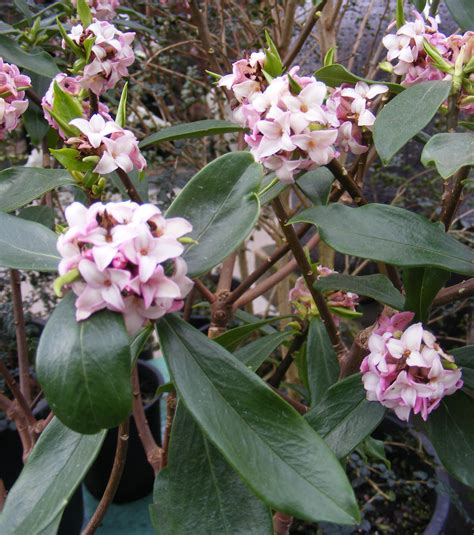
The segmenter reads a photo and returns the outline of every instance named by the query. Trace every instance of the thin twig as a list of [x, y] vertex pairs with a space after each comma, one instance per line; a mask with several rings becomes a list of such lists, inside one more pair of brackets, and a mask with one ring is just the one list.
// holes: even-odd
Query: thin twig
[[108, 508], [112, 501], [118, 488], [125, 464], [129, 437], [129, 416], [125, 421], [121, 423], [118, 429], [117, 444], [112, 470], [106, 488], [97, 508], [89, 522], [83, 531], [81, 535], [92, 535], [100, 525], [104, 518]]
[[203, 282], [198, 279], [193, 279], [193, 281], [195, 285], [195, 287], [199, 292], [209, 303], [213, 303], [216, 299], [216, 298], [215, 294], [210, 291], [203, 283]]
[[161, 462], [161, 468], [167, 467], [168, 461], [168, 456], [169, 446], [171, 434], [172, 425], [176, 410], [177, 401], [176, 400], [176, 392], [169, 392], [166, 401], [167, 414], [164, 434], [163, 443]]
[[126, 192], [132, 201], [142, 204], [143, 202], [141, 197], [131, 179], [128, 174], [124, 171], [118, 167], [117, 171], [116, 171], [124, 187]]
[[453, 220], [460, 202], [464, 185], [464, 181], [467, 179], [470, 170], [470, 166], [465, 166], [458, 171], [453, 177], [447, 179], [445, 195], [443, 195], [443, 200], [442, 211], [440, 219], [444, 225], [447, 232]]
[[89, 91], [90, 116], [92, 117], [95, 114], [99, 113], [99, 103], [97, 95], [91, 91]]
[[25, 419], [30, 426], [34, 427], [37, 422], [31, 410], [14, 377], [13, 377], [3, 361], [0, 358], [0, 374], [4, 377], [5, 381], [13, 396], [16, 399]]
[[444, 288], [437, 294], [433, 302], [433, 306], [439, 306], [444, 305], [457, 300], [466, 298], [474, 296], [474, 277], [455, 285]]
[[287, 353], [276, 369], [271, 377], [266, 382], [273, 387], [278, 388], [281, 382], [284, 378], [287, 372], [294, 360], [294, 355], [301, 347], [306, 338], [307, 330], [306, 328], [305, 330], [295, 336], [292, 341], [289, 348]]

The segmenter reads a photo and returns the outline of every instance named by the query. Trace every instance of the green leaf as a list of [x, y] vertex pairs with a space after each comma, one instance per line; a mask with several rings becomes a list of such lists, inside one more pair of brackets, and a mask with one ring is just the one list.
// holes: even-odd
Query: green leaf
[[92, 16], [90, 8], [86, 0], [77, 0], [77, 9], [78, 15], [81, 21], [83, 26], [85, 27], [89, 26], [92, 22]]
[[309, 323], [308, 335], [306, 349], [307, 378], [311, 401], [310, 407], [313, 407], [320, 403], [327, 391], [337, 380], [339, 373], [339, 366], [336, 354], [333, 348], [325, 327], [320, 318], [312, 317]]
[[296, 184], [311, 201], [315, 206], [328, 204], [329, 195], [334, 179], [333, 173], [324, 167], [320, 167], [316, 169], [306, 172], [297, 180]]
[[336, 274], [322, 277], [314, 284], [315, 288], [322, 292], [340, 290], [357, 293], [357, 294], [369, 297], [379, 302], [387, 305], [397, 310], [403, 310], [404, 306], [404, 300], [402, 294], [397, 290], [386, 276], [379, 274], [363, 276], [355, 276], [340, 274]]
[[446, 0], [446, 4], [452, 16], [457, 23], [463, 31], [470, 31], [474, 29], [474, 5], [471, 0]]
[[469, 345], [464, 347], [454, 349], [449, 352], [454, 358], [457, 365], [462, 368], [462, 377], [464, 384], [464, 386], [474, 391], [474, 345]]
[[305, 415], [307, 421], [325, 441], [339, 459], [347, 455], [378, 426], [384, 415], [385, 409], [379, 402], [371, 402], [366, 399], [366, 394], [362, 383], [360, 374], [356, 374], [338, 382], [329, 388], [321, 401]]
[[78, 99], [63, 90], [59, 84], [55, 81], [53, 86], [54, 96], [52, 110], [52, 114], [56, 119], [60, 117], [61, 127], [67, 134], [74, 135], [79, 132], [77, 128], [71, 125], [70, 122], [74, 119], [83, 117], [83, 109]]
[[234, 356], [253, 371], [256, 371], [267, 358], [285, 341], [295, 334], [291, 331], [285, 331], [283, 332], [266, 335], [234, 351]]
[[127, 106], [128, 86], [128, 82], [126, 82], [123, 88], [120, 99], [117, 111], [116, 119], [116, 123], [124, 129], [126, 125], [127, 113]]
[[259, 202], [256, 194], [262, 177], [262, 166], [255, 162], [251, 154], [247, 152], [234, 152], [220, 157], [207, 165], [191, 179], [171, 205], [167, 212], [167, 217], [183, 217], [190, 221], [194, 228], [190, 236], [199, 243], [188, 246], [184, 254], [190, 276], [194, 277], [207, 272], [222, 261], [242, 243], [254, 227], [259, 214]]
[[271, 38], [268, 32], [265, 29], [265, 38], [269, 48], [265, 50], [265, 54], [264, 69], [270, 76], [274, 78], [281, 75], [283, 71], [284, 67], [278, 50]]
[[219, 345], [179, 318], [169, 315], [158, 322], [157, 327], [164, 355], [181, 399], [208, 438], [255, 493], [274, 509], [311, 521], [323, 520], [343, 524], [353, 524], [359, 517], [354, 495], [346, 476], [339, 463], [317, 434], [313, 432], [301, 416], [275, 393], [256, 375]]
[[474, 132], [469, 132], [465, 133], [449, 133], [437, 134], [430, 138], [423, 150], [421, 157], [421, 161], [424, 166], [435, 165], [438, 172], [444, 178], [448, 178], [462, 167], [469, 165], [474, 165]]
[[19, 211], [18, 216], [23, 219], [41, 224], [45, 226], [50, 229], [53, 229], [54, 227], [55, 216], [54, 209], [48, 206], [44, 205], [36, 205], [34, 206], [29, 206], [24, 208]]
[[11, 167], [0, 172], [0, 211], [9, 212], [21, 207], [42, 196], [43, 194], [56, 188], [62, 186], [76, 184], [69, 173], [63, 170], [25, 167]]
[[291, 223], [308, 222], [318, 226], [322, 240], [341, 253], [407, 267], [424, 266], [435, 267], [467, 275], [474, 275], [474, 252], [444, 232], [440, 226], [431, 222], [422, 216], [397, 207], [373, 203], [359, 208], [353, 208], [340, 204], [310, 208], [292, 218]]
[[4, 535], [37, 534], [41, 533], [48, 534], [57, 533], [50, 526], [59, 523], [65, 507], [96, 457], [105, 437], [105, 432], [92, 435], [81, 435], [65, 427], [57, 418], [53, 418], [41, 435], [29, 457], [27, 462], [14, 486], [9, 492], [4, 508], [0, 516], [0, 532]]
[[27, 133], [33, 145], [39, 145], [43, 139], [46, 135], [50, 127], [42, 114], [37, 108], [30, 104], [28, 108], [22, 116], [23, 125], [24, 125]]
[[237, 124], [228, 121], [218, 120], [202, 120], [194, 122], [182, 124], [164, 128], [142, 140], [140, 144], [141, 149], [157, 143], [191, 138], [198, 138], [213, 135], [218, 135], [235, 132], [239, 132], [245, 130]]
[[30, 70], [33, 72], [45, 77], [54, 78], [59, 73], [59, 69], [52, 56], [43, 51], [35, 53], [28, 53], [19, 47], [17, 43], [5, 35], [0, 35], [0, 57], [2, 57], [4, 61], [16, 64], [18, 67]]
[[404, 309], [415, 313], [415, 320], [425, 323], [428, 321], [431, 305], [438, 292], [444, 285], [450, 277], [450, 272], [444, 270], [433, 268], [412, 268], [403, 271], [403, 281], [406, 297]]
[[134, 366], [138, 358], [145, 347], [154, 329], [153, 325], [150, 323], [145, 327], [140, 330], [134, 337], [131, 342], [130, 346], [130, 350], [132, 359], [132, 367]]
[[180, 401], [177, 408], [173, 423], [167, 468], [158, 474], [154, 488], [154, 503], [150, 508], [155, 531], [158, 535], [202, 533], [208, 535], [235, 534], [239, 533], [269, 535], [273, 533], [271, 511], [252, 494], [214, 446], [207, 440], [190, 414]]
[[380, 157], [385, 164], [412, 138], [426, 126], [434, 117], [442, 103], [448, 98], [451, 87], [451, 81], [430, 81], [414, 85], [408, 88], [387, 103], [378, 114], [374, 125], [373, 134], [375, 147]]
[[380, 440], [375, 439], [368, 435], [359, 445], [357, 451], [362, 455], [364, 459], [368, 459], [377, 461], [381, 461], [390, 471], [391, 467], [391, 463], [386, 456], [385, 451], [384, 442]]
[[[235, 312], [235, 317], [244, 323], [250, 324], [262, 321], [259, 317], [240, 309], [236, 309]], [[269, 324], [267, 325], [262, 325], [260, 328], [261, 332], [267, 334], [273, 334], [277, 332], [277, 330]]]
[[323, 64], [324, 68], [330, 66], [334, 64], [334, 58], [337, 47], [333, 47], [329, 48], [324, 57]]
[[[369, 84], [380, 84], [381, 82], [360, 77], [352, 73], [342, 65], [336, 63], [329, 66], [323, 66], [314, 73], [317, 80], [325, 83], [331, 87], [336, 87], [344, 83], [348, 83], [355, 84], [360, 81], [363, 81]], [[383, 84], [387, 86], [391, 92], [397, 94], [402, 92], [405, 88], [399, 84], [384, 81]]]
[[[96, 165], [94, 162], [88, 161], [86, 162], [82, 161], [82, 155], [77, 149], [73, 148], [63, 148], [59, 149], [50, 149], [50, 151], [53, 156], [63, 167], [69, 171], [77, 171], [81, 172], [86, 173], [93, 170]], [[75, 183], [72, 179], [70, 180]], [[63, 171], [63, 173], [68, 174]]]
[[290, 315], [274, 317], [233, 328], [216, 337], [214, 341], [218, 343], [229, 351], [235, 350], [237, 346], [251, 334], [265, 326], [294, 316]]
[[58, 263], [60, 259], [56, 247], [57, 237], [55, 233], [40, 224], [32, 222], [1, 212], [0, 213], [0, 267], [40, 271], [56, 271]]
[[464, 484], [474, 488], [474, 425], [473, 427], [474, 400], [462, 391], [458, 391], [454, 394], [443, 398], [439, 407], [430, 414], [427, 421], [423, 425], [442, 463], [448, 472]]
[[99, 311], [86, 320], [77, 322], [75, 316], [75, 296], [70, 292], [58, 305], [49, 319], [40, 339], [36, 363], [38, 378], [50, 406], [58, 418], [71, 429], [86, 434], [95, 433], [102, 429], [115, 427], [128, 416], [132, 405], [132, 396], [130, 379], [131, 369], [131, 356], [128, 338], [121, 315], [108, 311]]

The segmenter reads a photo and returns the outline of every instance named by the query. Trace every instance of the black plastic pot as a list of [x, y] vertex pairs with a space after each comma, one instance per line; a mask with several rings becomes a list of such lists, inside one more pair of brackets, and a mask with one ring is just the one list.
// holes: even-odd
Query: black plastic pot
[[[20, 474], [23, 467], [22, 454], [22, 445], [14, 423], [1, 418], [0, 423], [0, 476], [7, 491], [12, 487]], [[82, 490], [80, 485], [71, 498], [64, 511], [57, 535], [80, 535], [84, 516], [84, 508]], [[35, 417], [40, 418], [46, 417], [49, 411], [46, 401], [41, 401], [33, 411]]]
[[[121, 503], [130, 502], [144, 497], [152, 491], [154, 480], [153, 470], [148, 462], [133, 418], [131, 418], [128, 448], [123, 474], [114, 499], [114, 503]], [[85, 478], [84, 482], [88, 491], [97, 499], [101, 498], [108, 482], [113, 463], [117, 440], [117, 428], [108, 431], [100, 452]], [[162, 376], [156, 368], [146, 362], [138, 360], [138, 366], [139, 376], [142, 393], [154, 393], [159, 386], [164, 382]], [[145, 405], [145, 413], [149, 423], [150, 429], [157, 443], [161, 444], [160, 401], [160, 396], [155, 396], [151, 402]]]

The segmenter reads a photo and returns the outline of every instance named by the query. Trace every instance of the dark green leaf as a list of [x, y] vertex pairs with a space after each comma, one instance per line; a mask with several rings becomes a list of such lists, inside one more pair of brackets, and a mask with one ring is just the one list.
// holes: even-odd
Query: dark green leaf
[[183, 404], [179, 402], [173, 423], [167, 468], [159, 474], [155, 482], [154, 493], [154, 504], [150, 507], [155, 530], [158, 535], [166, 535], [200, 533], [208, 535], [237, 534], [248, 534], [271, 535], [273, 531], [270, 510], [252, 494], [214, 446], [213, 447], [205, 437]]
[[377, 440], [371, 437], [372, 436], [367, 436], [364, 441], [359, 444], [357, 451], [366, 459], [380, 461], [384, 463], [387, 469], [391, 470], [391, 463], [386, 456], [385, 451], [384, 442], [381, 440]]
[[469, 165], [474, 165], [474, 133], [469, 132], [467, 133], [449, 133], [437, 134], [430, 138], [423, 150], [421, 157], [421, 161], [426, 167], [434, 163], [440, 175], [444, 178], [448, 178], [462, 167]]
[[424, 426], [431, 441], [442, 463], [448, 472], [460, 481], [469, 486], [474, 488], [474, 428], [473, 424], [474, 400], [462, 391], [458, 392], [443, 399], [440, 406], [430, 414]]
[[397, 290], [386, 276], [380, 274], [363, 276], [355, 276], [340, 274], [335, 274], [324, 277], [322, 277], [315, 283], [314, 287], [322, 292], [340, 290], [351, 292], [372, 298], [397, 310], [403, 310], [404, 304], [404, 300], [402, 294]]
[[39, 145], [45, 136], [49, 129], [49, 125], [44, 118], [41, 112], [37, 108], [30, 105], [22, 116], [22, 120], [25, 127], [27, 133], [33, 145]]
[[315, 205], [326, 205], [328, 201], [331, 187], [334, 181], [334, 176], [326, 167], [321, 167], [305, 173], [297, 180], [297, 185], [310, 200]]
[[384, 415], [385, 409], [380, 403], [367, 401], [360, 374], [355, 374], [331, 386], [321, 401], [304, 416], [308, 422], [325, 441], [339, 459], [347, 455], [378, 426]]
[[314, 317], [309, 321], [308, 337], [306, 347], [307, 378], [311, 401], [311, 408], [320, 403], [328, 389], [331, 386], [336, 382], [339, 374], [339, 366], [336, 354], [333, 348], [325, 327], [320, 318]]
[[454, 358], [457, 365], [462, 368], [462, 378], [465, 386], [473, 390], [474, 390], [474, 345], [471, 345], [455, 349], [448, 351]]
[[21, 207], [40, 197], [45, 193], [58, 187], [62, 186], [76, 184], [68, 172], [63, 170], [25, 167], [11, 167], [0, 172], [0, 211], [9, 212]]
[[431, 305], [438, 292], [444, 285], [451, 275], [448, 271], [434, 268], [411, 268], [403, 271], [403, 281], [406, 297], [404, 309], [415, 313], [415, 320], [425, 323], [428, 321]]
[[[260, 322], [261, 318], [238, 308], [235, 312], [235, 317], [244, 323], [249, 324]], [[269, 324], [268, 325], [264, 325], [260, 327], [261, 333], [269, 334], [273, 334], [277, 332], [277, 330]]]
[[166, 127], [142, 140], [140, 144], [140, 148], [144, 148], [154, 144], [169, 141], [192, 138], [198, 138], [213, 135], [218, 135], [226, 133], [237, 132], [243, 131], [243, 128], [236, 124], [228, 121], [218, 120], [202, 120], [195, 122]]
[[292, 317], [290, 314], [286, 316], [273, 317], [267, 319], [233, 328], [216, 337], [214, 340], [229, 351], [233, 351], [237, 346], [251, 334], [256, 331], [267, 325]]
[[55, 228], [54, 227], [54, 223], [55, 217], [54, 209], [48, 206], [44, 205], [37, 205], [23, 208], [19, 211], [18, 216], [23, 219], [34, 222], [39, 223], [51, 229]]
[[463, 31], [472, 31], [474, 28], [474, 5], [472, 0], [446, 0], [446, 4], [453, 18]]
[[17, 481], [9, 493], [0, 518], [0, 531], [3, 535], [40, 534], [50, 535], [57, 532], [49, 527], [60, 521], [62, 513], [74, 491], [78, 487], [97, 454], [105, 436], [105, 432], [92, 435], [81, 435], [64, 426], [57, 418], [53, 419], [41, 435]]
[[51, 55], [43, 51], [35, 53], [29, 53], [20, 48], [17, 43], [5, 35], [0, 35], [0, 57], [2, 57], [4, 61], [15, 64], [21, 68], [27, 69], [42, 76], [52, 78], [60, 71]]
[[58, 305], [49, 319], [40, 339], [36, 362], [38, 378], [49, 404], [57, 417], [66, 425], [76, 431], [86, 434], [95, 433], [102, 429], [115, 427], [127, 417], [131, 409], [132, 397], [130, 378], [131, 370], [131, 356], [128, 338], [121, 315], [108, 311], [99, 311], [86, 320], [77, 322], [75, 318], [75, 296], [71, 292]]
[[288, 184], [283, 183], [280, 180], [276, 180], [276, 175], [273, 173], [269, 173], [264, 176], [261, 185], [258, 195], [259, 195], [259, 199], [262, 206], [269, 203], [287, 188], [288, 188]]
[[284, 331], [284, 332], [266, 335], [240, 348], [234, 352], [234, 356], [237, 358], [251, 370], [256, 371], [267, 358], [285, 341], [295, 334], [291, 331]]
[[430, 81], [411, 86], [386, 104], [378, 114], [374, 126], [373, 135], [376, 150], [384, 163], [388, 162], [406, 143], [426, 126], [434, 117], [442, 103], [448, 98], [451, 87], [451, 81]]
[[256, 375], [219, 345], [177, 317], [168, 316], [158, 322], [158, 332], [166, 360], [180, 397], [207, 437], [258, 496], [274, 509], [311, 521], [325, 520], [342, 524], [351, 524], [358, 520], [359, 515], [353, 492], [342, 468], [325, 444], [296, 411], [276, 394]]
[[431, 222], [421, 215], [397, 207], [373, 203], [359, 208], [353, 208], [340, 204], [335, 204], [307, 209], [293, 218], [292, 222], [308, 222], [318, 226], [322, 240], [341, 253], [407, 267], [422, 266], [438, 267], [446, 270], [474, 276], [474, 252], [444, 232], [440, 226]]
[[[315, 72], [315, 77], [326, 84], [331, 87], [335, 87], [345, 83], [355, 84], [360, 81], [363, 81], [369, 84], [378, 84], [382, 82], [362, 78], [352, 73], [342, 65], [337, 63], [329, 66], [322, 67]], [[401, 93], [405, 88], [399, 84], [387, 82], [382, 83], [388, 87], [392, 93]]]
[[171, 205], [167, 212], [168, 217], [183, 217], [190, 221], [193, 226], [193, 231], [189, 236], [199, 243], [190, 245], [184, 253], [190, 275], [194, 277], [207, 272], [222, 261], [242, 243], [253, 228], [259, 214], [259, 202], [256, 194], [258, 190], [262, 174], [262, 167], [255, 162], [251, 154], [247, 152], [235, 152], [219, 157], [205, 167], [191, 179]]
[[57, 252], [56, 246], [57, 238], [56, 234], [42, 225], [32, 222], [1, 212], [0, 213], [0, 266], [4, 267], [28, 270], [43, 271], [56, 271], [60, 258]]

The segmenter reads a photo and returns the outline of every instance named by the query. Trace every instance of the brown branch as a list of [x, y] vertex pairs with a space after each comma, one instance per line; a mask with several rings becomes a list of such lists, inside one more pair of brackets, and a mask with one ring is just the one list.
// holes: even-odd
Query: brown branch
[[97, 95], [90, 90], [89, 93], [90, 114], [90, 118], [91, 117], [95, 114], [99, 114], [99, 103]]
[[458, 284], [444, 288], [440, 290], [433, 301], [433, 306], [441, 306], [457, 300], [466, 298], [474, 296], [474, 278], [471, 278]]
[[17, 402], [20, 409], [21, 409], [22, 415], [30, 426], [34, 427], [37, 422], [29, 406], [29, 405], [18, 386], [18, 385], [15, 379], [11, 374], [4, 362], [0, 358], [0, 374], [4, 377], [5, 381], [13, 396]]
[[287, 224], [288, 220], [285, 210], [278, 196], [272, 203], [278, 220], [300, 269], [320, 315], [321, 319], [325, 326], [329, 337], [337, 355], [344, 353], [346, 349], [341, 339], [332, 315], [327, 304], [323, 294], [314, 288], [314, 283], [317, 281], [303, 248], [298, 239], [295, 231], [292, 225]]
[[323, 0], [318, 5], [312, 8], [310, 12], [307, 20], [300, 34], [295, 42], [293, 46], [284, 59], [283, 62], [285, 68], [288, 68], [292, 63], [300, 51], [315, 25], [319, 18], [321, 12], [324, 8], [327, 3], [327, 0]]
[[168, 461], [168, 456], [169, 446], [171, 434], [172, 425], [176, 410], [177, 403], [176, 398], [176, 392], [170, 392], [167, 397], [166, 404], [167, 412], [163, 443], [161, 462], [161, 468], [167, 467]]
[[[229, 300], [230, 303], [235, 303], [252, 285], [255, 282], [271, 268], [275, 264], [289, 252], [290, 248], [289, 244], [287, 243], [278, 248], [256, 269], [243, 281], [240, 284], [235, 290], [230, 293]], [[298, 238], [302, 237], [314, 226], [310, 224], [304, 224], [298, 229], [297, 234]]]
[[287, 372], [294, 360], [294, 355], [301, 347], [306, 338], [307, 330], [306, 328], [304, 331], [296, 335], [293, 340], [288, 349], [287, 353], [276, 369], [272, 376], [266, 382], [273, 387], [278, 388], [281, 382], [284, 378]]
[[280, 512], [276, 512], [273, 516], [273, 520], [274, 534], [277, 535], [289, 535], [291, 526], [293, 522], [293, 517], [284, 513]]
[[81, 535], [92, 535], [100, 525], [104, 518], [108, 508], [112, 501], [118, 488], [125, 464], [129, 437], [129, 416], [125, 421], [121, 423], [118, 429], [117, 443], [114, 461], [110, 476], [106, 488], [97, 508], [89, 522], [83, 531]]
[[141, 396], [139, 379], [137, 366], [135, 366], [132, 375], [133, 407], [133, 415], [140, 439], [146, 454], [148, 462], [153, 468], [155, 475], [158, 473], [161, 467], [161, 448], [157, 445], [149, 427], [146, 417]]
[[216, 299], [216, 298], [215, 294], [210, 291], [199, 279], [193, 279], [193, 281], [195, 285], [195, 287], [199, 292], [209, 303], [213, 303]]
[[4, 483], [2, 479], [0, 479], [0, 513], [1, 513], [4, 507], [7, 495], [7, 492]]
[[126, 192], [132, 201], [136, 202], [142, 205], [143, 201], [141, 197], [131, 179], [128, 174], [124, 171], [122, 169], [118, 168], [116, 172], [120, 179], [124, 187]]
[[294, 26], [296, 9], [297, 5], [297, 0], [288, 0], [285, 5], [284, 20], [279, 47], [279, 51], [281, 55], [285, 55], [291, 41], [292, 34]]
[[229, 297], [235, 263], [237, 256], [237, 252], [234, 252], [224, 260], [220, 274], [216, 292], [216, 298], [211, 307], [211, 323], [208, 332], [208, 338], [215, 338], [226, 330], [228, 322], [229, 322], [232, 316], [232, 307], [228, 300]]
[[41, 109], [42, 109], [42, 100], [31, 87], [25, 91], [28, 98]]
[[443, 193], [442, 206], [442, 211], [440, 219], [444, 225], [447, 232], [451, 225], [461, 200], [464, 184], [463, 182], [467, 179], [470, 170], [470, 166], [464, 166], [452, 177], [448, 178], [445, 185], [445, 192]]
[[281, 391], [274, 387], [270, 386], [270, 388], [290, 405], [299, 413], [303, 415], [309, 410], [309, 407], [293, 399]]
[[28, 350], [25, 326], [21, 288], [21, 281], [19, 273], [17, 269], [11, 269], [10, 274], [14, 319], [17, 347], [17, 351], [19, 371], [20, 390], [27, 404], [31, 403], [31, 388], [29, 370]]

